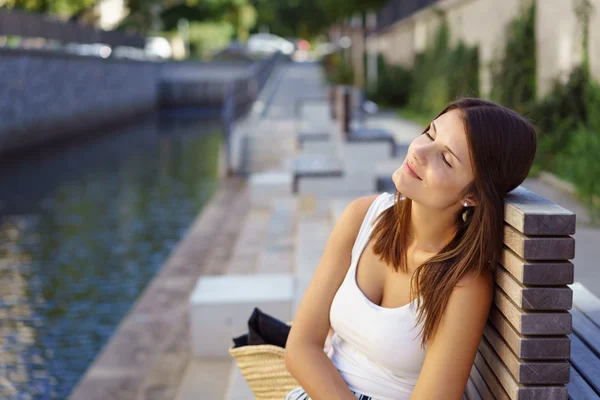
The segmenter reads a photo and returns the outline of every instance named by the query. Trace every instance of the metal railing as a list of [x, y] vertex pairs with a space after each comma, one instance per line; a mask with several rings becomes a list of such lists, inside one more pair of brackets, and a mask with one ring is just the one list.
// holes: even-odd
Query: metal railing
[[66, 22], [50, 16], [35, 14], [12, 10], [0, 9], [0, 36], [17, 36], [27, 38], [41, 38], [58, 41], [64, 44], [69, 43], [101, 43], [109, 45], [113, 47], [120, 46], [127, 46], [141, 48], [145, 47], [145, 38], [137, 34], [133, 34], [119, 31], [108, 31], [102, 30], [72, 22]]
[[245, 169], [243, 166], [236, 171], [233, 164], [233, 141], [232, 137], [236, 120], [243, 119], [242, 124], [251, 124], [251, 118], [243, 118], [252, 113], [249, 109], [259, 96], [278, 64], [283, 61], [284, 57], [279, 51], [273, 55], [254, 64], [249, 70], [247, 75], [243, 78], [234, 80], [228, 83], [225, 88], [225, 92], [222, 111], [222, 120], [224, 128], [225, 146], [225, 160], [228, 176], [237, 173], [244, 173]]
[[385, 29], [394, 24], [394, 23], [407, 17], [422, 9], [432, 5], [439, 0], [389, 0], [385, 6], [381, 8], [377, 15], [376, 29], [379, 30]]

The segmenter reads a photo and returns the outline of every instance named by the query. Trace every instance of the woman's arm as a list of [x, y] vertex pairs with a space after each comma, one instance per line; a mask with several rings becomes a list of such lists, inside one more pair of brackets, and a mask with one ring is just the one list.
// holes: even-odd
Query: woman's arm
[[348, 205], [337, 222], [329, 238], [320, 261], [306, 290], [293, 323], [286, 345], [286, 367], [313, 400], [356, 399], [323, 349], [330, 329], [329, 313], [332, 301], [346, 274], [350, 265], [352, 248], [360, 227], [369, 207], [377, 195], [357, 199]]
[[493, 298], [494, 282], [492, 272], [477, 276], [471, 273], [461, 279], [450, 296], [445, 312], [436, 331], [433, 335], [427, 350], [424, 363], [410, 400], [422, 400], [437, 399], [458, 400], [462, 398], [477, 351], [479, 345], [481, 341]]

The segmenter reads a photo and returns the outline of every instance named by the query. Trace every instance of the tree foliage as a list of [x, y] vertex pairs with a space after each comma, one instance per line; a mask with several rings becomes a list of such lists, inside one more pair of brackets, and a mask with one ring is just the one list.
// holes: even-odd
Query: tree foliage
[[40, 13], [50, 14], [71, 16], [91, 7], [95, 4], [96, 0], [6, 0], [4, 3], [4, 7], [12, 9], [17, 9]]
[[191, 22], [230, 22], [238, 32], [243, 32], [248, 30], [254, 25], [256, 12], [248, 0], [127, 0], [127, 6], [129, 10], [129, 16], [121, 23], [121, 28], [131, 28], [144, 33], [151, 31], [156, 25], [160, 25], [159, 29], [167, 31], [176, 29], [179, 20], [185, 19]]
[[369, 10], [378, 10], [385, 4], [386, 0], [254, 0], [254, 4], [258, 12], [257, 28], [267, 26], [271, 32], [284, 36], [293, 36], [308, 37], [316, 35], [342, 19], [350, 17], [357, 13], [363, 13]]

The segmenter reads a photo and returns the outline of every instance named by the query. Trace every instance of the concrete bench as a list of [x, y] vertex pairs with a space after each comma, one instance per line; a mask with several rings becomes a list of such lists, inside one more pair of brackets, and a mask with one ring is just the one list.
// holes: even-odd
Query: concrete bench
[[[362, 105], [363, 97], [359, 89], [346, 86], [329, 87], [327, 96], [319, 97], [299, 98], [296, 103], [296, 116], [298, 123], [297, 135], [298, 149], [304, 149], [312, 142], [317, 142], [316, 146], [323, 146], [323, 142], [330, 141], [334, 135], [341, 134], [342, 138], [352, 148], [355, 144], [376, 143], [389, 144], [389, 152], [393, 157], [395, 153], [395, 142], [393, 134], [383, 129], [369, 129], [358, 127], [352, 128], [352, 125], [359, 125], [359, 121], [363, 121]], [[338, 132], [334, 132], [336, 127], [329, 123], [335, 120], [338, 122]], [[320, 108], [315, 109], [314, 104], [320, 104]], [[370, 154], [371, 152], [365, 150], [362, 154]], [[309, 108], [308, 104], [314, 105]], [[349, 154], [350, 158], [354, 154]]]
[[[396, 152], [396, 146], [395, 139], [392, 133], [383, 129], [353, 128], [351, 123], [356, 112], [352, 105], [358, 95], [352, 93], [354, 89], [343, 86], [339, 86], [336, 95], [336, 112], [338, 119], [339, 131], [348, 148], [352, 148], [362, 144], [377, 144], [381, 147], [389, 150], [383, 157], [394, 157]], [[351, 159], [355, 154], [349, 153], [347, 158]]]
[[[293, 189], [294, 193], [307, 194], [318, 196], [334, 196], [351, 194], [358, 195], [372, 192], [379, 172], [377, 164], [383, 162], [395, 159], [400, 154], [405, 155], [405, 146], [398, 146], [393, 136], [390, 132], [380, 129], [358, 129], [346, 132], [345, 129], [349, 129], [349, 124], [343, 122], [348, 114], [349, 100], [347, 90], [340, 90], [337, 115], [340, 123], [338, 136], [332, 136], [326, 141], [319, 141], [305, 142], [303, 146], [307, 151], [299, 156], [294, 165], [294, 184]], [[310, 172], [306, 172], [304, 167], [307, 163], [304, 156], [311, 156], [310, 166]], [[336, 158], [336, 165], [332, 168], [331, 157]], [[339, 102], [344, 102], [345, 106], [339, 106]]]
[[310, 192], [311, 185], [315, 180], [322, 181], [322, 178], [338, 178], [343, 176], [344, 172], [344, 166], [342, 160], [338, 157], [334, 155], [302, 155], [294, 159], [293, 172], [293, 177], [292, 192], [297, 193], [302, 190], [301, 185]]
[[335, 88], [331, 86], [327, 88], [327, 95], [323, 96], [319, 96], [303, 97], [296, 99], [294, 108], [296, 121], [297, 143], [298, 149], [303, 148], [304, 143], [314, 141], [322, 142], [330, 139], [332, 133], [335, 129], [334, 121], [335, 119]]
[[247, 321], [255, 307], [283, 321], [291, 320], [295, 295], [296, 280], [292, 273], [284, 274], [251, 274], [204, 276], [199, 278], [189, 301], [192, 354], [196, 357], [227, 358], [231, 357], [228, 352], [232, 339], [247, 331]]

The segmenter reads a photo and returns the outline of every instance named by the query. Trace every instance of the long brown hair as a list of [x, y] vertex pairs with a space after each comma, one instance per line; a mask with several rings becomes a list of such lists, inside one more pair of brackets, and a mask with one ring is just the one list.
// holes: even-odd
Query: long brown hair
[[[533, 125], [514, 111], [481, 99], [465, 98], [454, 102], [445, 108], [438, 116], [455, 109], [461, 110], [474, 172], [474, 179], [465, 190], [464, 194], [472, 194], [477, 200], [476, 206], [468, 207], [465, 212], [457, 215], [458, 228], [452, 241], [437, 254], [416, 268], [411, 280], [411, 299], [415, 298], [413, 288], [418, 292], [418, 324], [423, 322], [421, 347], [424, 347], [438, 327], [452, 291], [461, 278], [468, 272], [475, 271], [479, 274], [495, 270], [497, 260], [502, 248], [503, 235], [504, 195], [514, 189], [524, 181], [533, 162], [537, 145], [537, 134]], [[396, 193], [396, 205], [384, 211], [378, 219], [371, 237], [377, 237], [373, 247], [373, 252], [397, 271], [408, 272], [407, 258], [408, 234], [412, 201], [408, 198], [400, 200], [401, 193]]]

